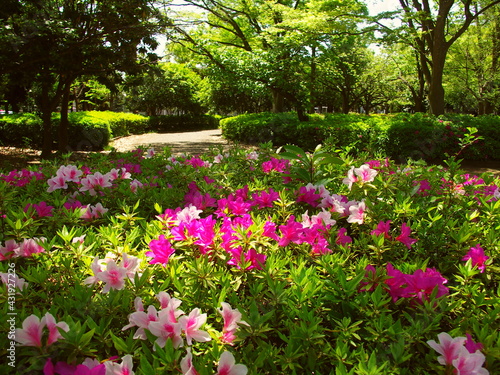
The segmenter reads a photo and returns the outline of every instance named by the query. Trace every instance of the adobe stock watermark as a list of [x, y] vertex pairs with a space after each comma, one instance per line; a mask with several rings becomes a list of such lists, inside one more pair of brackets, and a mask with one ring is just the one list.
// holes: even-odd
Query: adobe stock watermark
[[16, 364], [16, 344], [15, 340], [16, 324], [16, 317], [17, 313], [15, 303], [16, 305], [16, 284], [17, 276], [15, 267], [15, 263], [11, 263], [8, 265], [7, 278], [7, 297], [8, 311], [6, 315], [7, 319], [8, 326], [7, 339], [8, 337], [7, 343], [8, 347], [7, 352], [7, 365], [14, 368]]

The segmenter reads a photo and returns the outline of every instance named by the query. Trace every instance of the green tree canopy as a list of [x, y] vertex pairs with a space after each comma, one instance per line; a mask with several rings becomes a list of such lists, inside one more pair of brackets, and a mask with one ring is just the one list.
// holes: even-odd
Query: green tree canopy
[[[52, 143], [50, 114], [60, 105], [62, 117], [59, 139], [59, 149], [63, 151], [67, 146], [66, 122], [64, 117], [67, 113], [70, 88], [75, 79], [84, 75], [98, 76], [109, 84], [121, 78], [120, 72], [134, 72], [141, 68], [140, 58], [157, 45], [154, 38], [157, 10], [147, 0], [40, 0], [32, 1], [8, 2], [9, 6], [3, 9], [1, 15], [3, 21], [0, 27], [0, 75], [21, 75], [21, 82], [32, 81], [38, 85], [37, 105], [44, 122], [44, 139], [42, 158], [51, 155]], [[155, 58], [151, 53], [149, 59]]]

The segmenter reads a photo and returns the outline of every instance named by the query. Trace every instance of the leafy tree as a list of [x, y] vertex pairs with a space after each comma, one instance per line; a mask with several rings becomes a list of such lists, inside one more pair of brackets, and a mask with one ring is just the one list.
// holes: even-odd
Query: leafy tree
[[164, 110], [170, 113], [181, 113], [198, 114], [203, 112], [198, 95], [200, 89], [201, 79], [194, 71], [184, 66], [183, 64], [163, 63], [158, 67], [150, 70], [142, 75], [130, 78], [127, 83], [127, 91], [128, 93], [126, 105], [133, 111], [143, 111], [152, 116], [157, 115]]
[[360, 38], [355, 36], [344, 36], [327, 41], [320, 46], [320, 53], [317, 60], [317, 77], [319, 84], [317, 94], [322, 90], [321, 98], [321, 102], [326, 103], [336, 112], [348, 113], [353, 110], [359, 103], [358, 93], [356, 89], [360, 81], [361, 76], [369, 61], [369, 52]]
[[394, 29], [384, 28], [385, 32], [393, 36], [397, 35], [399, 40], [411, 46], [418, 53], [419, 65], [422, 70], [428, 89], [428, 99], [431, 113], [438, 115], [443, 114], [445, 109], [445, 94], [443, 84], [443, 76], [446, 59], [450, 48], [464, 33], [477, 18], [489, 9], [497, 5], [500, 0], [475, 1], [471, 0], [463, 0], [459, 2], [452, 0], [437, 0], [433, 2], [426, 0], [399, 0], [402, 9], [401, 16], [403, 26]]
[[[61, 125], [59, 129], [59, 151], [67, 151], [67, 115], [71, 87], [77, 78], [86, 75], [98, 76], [110, 86], [121, 78], [120, 72], [133, 72], [140, 68], [139, 59], [141, 54], [147, 53], [148, 49], [156, 47], [156, 42], [153, 37], [156, 30], [153, 18], [157, 12], [147, 0], [39, 0], [35, 1], [9, 2], [9, 7], [3, 10], [1, 15], [3, 22], [0, 26], [0, 75], [21, 75], [29, 81], [32, 77], [37, 86], [37, 104], [44, 123], [42, 157], [47, 158], [51, 153], [53, 142], [52, 137], [51, 114], [60, 104], [61, 118]], [[150, 59], [155, 57], [149, 54]]]
[[272, 111], [280, 112], [293, 105], [302, 119], [306, 119], [305, 113], [311, 107], [311, 95], [317, 82], [316, 65], [317, 53], [322, 43], [333, 35], [357, 32], [356, 16], [365, 13], [365, 6], [355, 0], [340, 3], [332, 0], [315, 0], [295, 1], [283, 0], [275, 2], [260, 0], [249, 1], [243, 0], [234, 1], [224, 0], [188, 0], [184, 2], [199, 9], [203, 12], [196, 14], [196, 18], [186, 19], [176, 24], [169, 38], [184, 48], [184, 52], [189, 51], [200, 58], [200, 62], [211, 67], [218, 77], [239, 82], [253, 81], [262, 84], [272, 93]]
[[499, 67], [500, 45], [500, 10], [492, 8], [478, 19], [463, 36], [450, 50], [450, 58], [447, 64], [445, 80], [447, 87], [447, 101], [451, 102], [456, 108], [464, 112], [471, 112], [479, 114], [488, 114], [500, 111], [500, 72]]

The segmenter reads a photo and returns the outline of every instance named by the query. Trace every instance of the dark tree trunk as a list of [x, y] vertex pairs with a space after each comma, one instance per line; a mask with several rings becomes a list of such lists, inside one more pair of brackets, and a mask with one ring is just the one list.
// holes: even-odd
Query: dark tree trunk
[[304, 122], [305, 122], [309, 121], [309, 117], [308, 117], [306, 112], [302, 106], [298, 105], [297, 109], [297, 113], [299, 121]]
[[350, 109], [349, 92], [348, 94], [347, 90], [342, 90], [341, 94], [342, 100], [342, 113], [347, 114], [349, 113]]
[[69, 108], [69, 101], [71, 84], [65, 83], [62, 99], [60, 113], [60, 122], [58, 132], [58, 152], [63, 153], [70, 151], [69, 142], [68, 132], [69, 126], [68, 114]]
[[431, 78], [429, 84], [428, 99], [431, 113], [437, 116], [444, 114], [445, 110], [445, 91], [443, 85], [443, 75], [446, 58], [449, 46], [445, 40], [444, 29], [438, 28], [436, 27], [434, 34], [434, 42], [432, 56]]
[[275, 113], [280, 113], [284, 111], [284, 97], [283, 93], [276, 89], [271, 89], [273, 99], [272, 104], [272, 112]]
[[52, 127], [51, 118], [52, 108], [50, 102], [49, 94], [51, 83], [47, 80], [43, 80], [41, 93], [40, 104], [41, 116], [43, 124], [43, 131], [42, 129], [43, 138], [41, 158], [46, 159], [50, 158], [52, 154], [53, 143], [52, 134]]

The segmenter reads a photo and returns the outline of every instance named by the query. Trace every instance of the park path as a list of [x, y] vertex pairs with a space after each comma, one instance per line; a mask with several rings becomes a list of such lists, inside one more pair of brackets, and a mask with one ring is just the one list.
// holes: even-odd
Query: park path
[[194, 155], [203, 153], [214, 147], [221, 147], [224, 151], [231, 147], [232, 143], [222, 138], [222, 133], [220, 129], [212, 129], [210, 130], [204, 130], [193, 132], [171, 133], [151, 133], [122, 137], [114, 140], [109, 144], [119, 152], [126, 152], [131, 151], [140, 146], [154, 148], [157, 152], [161, 151], [166, 147], [170, 147], [173, 155], [182, 153]]

